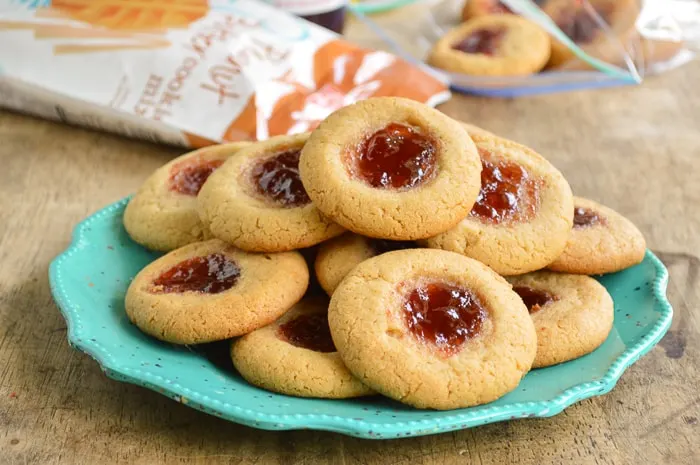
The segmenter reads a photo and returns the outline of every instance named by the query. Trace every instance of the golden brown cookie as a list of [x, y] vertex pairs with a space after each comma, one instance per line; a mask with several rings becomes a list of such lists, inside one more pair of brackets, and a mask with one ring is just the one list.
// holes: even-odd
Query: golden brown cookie
[[[569, 0], [558, 0], [553, 2], [550, 15], [557, 26], [575, 43], [590, 55], [605, 61], [619, 62], [623, 52], [621, 44], [625, 42], [635, 30], [635, 22], [640, 10], [637, 0], [592, 0], [584, 2], [576, 2]], [[572, 51], [562, 43], [552, 38], [552, 48], [548, 68], [558, 67], [575, 57]]]
[[[639, 70], [646, 72], [653, 71], [656, 65], [662, 64], [671, 60], [679, 54], [683, 48], [683, 42], [670, 41], [642, 38], [636, 30], [632, 30], [628, 40], [624, 45], [629, 52]], [[597, 58], [599, 58], [605, 61], [623, 68], [627, 66], [618, 50], [612, 50], [606, 55], [598, 54]], [[556, 69], [567, 70], [589, 70], [593, 69], [590, 65], [579, 59], [572, 59], [562, 64]]]
[[299, 166], [304, 187], [319, 210], [349, 230], [366, 236], [396, 240], [411, 240], [430, 236], [450, 228], [466, 216], [478, 194], [480, 165], [476, 150], [469, 136], [459, 123], [430, 107], [408, 99], [384, 97], [364, 100], [334, 112], [314, 131], [303, 149]]
[[636, 42], [637, 48], [636, 55], [641, 56], [642, 68], [646, 71], [653, 71], [656, 65], [662, 64], [671, 60], [677, 56], [682, 50], [684, 45], [681, 41], [662, 40], [658, 40], [646, 38], [641, 38]]
[[533, 324], [525, 306], [506, 281], [480, 262], [450, 252], [422, 249], [411, 249], [386, 253], [365, 261], [353, 269], [334, 292], [329, 309], [329, 323], [334, 342], [346, 366], [363, 382], [378, 392], [401, 402], [420, 408], [449, 409], [478, 405], [495, 400], [516, 387], [530, 368], [536, 352], [536, 338]]
[[308, 133], [299, 135], [274, 137], [266, 141], [253, 144], [239, 152], [238, 156], [223, 165], [203, 186], [198, 199], [200, 217], [213, 235], [244, 250], [259, 252], [275, 252], [292, 250], [311, 246], [340, 234], [345, 230], [321, 213], [311, 201], [299, 177], [299, 155], [308, 138]]
[[[466, 21], [473, 18], [490, 15], [503, 14], [511, 14], [513, 13], [507, 5], [498, 0], [467, 0], [464, 5], [462, 12], [462, 19]], [[546, 12], [548, 6], [553, 0], [533, 0], [534, 3]]]
[[321, 244], [314, 265], [316, 276], [321, 286], [327, 294], [331, 295], [343, 278], [357, 265], [365, 260], [377, 255], [391, 251], [418, 247], [414, 241], [393, 241], [369, 238], [351, 233], [347, 233], [341, 236]]
[[447, 32], [434, 46], [427, 60], [431, 65], [448, 71], [470, 75], [487, 76], [516, 76], [532, 74], [541, 70], [549, 61], [551, 45], [547, 33], [537, 25], [521, 17], [513, 15], [492, 15], [474, 18]]
[[196, 196], [207, 178], [230, 157], [249, 144], [245, 141], [203, 148], [176, 158], [154, 172], [144, 183], [126, 207], [124, 215], [124, 226], [134, 241], [151, 249], [161, 251], [169, 251], [193, 242], [201, 241], [210, 237], [208, 230], [202, 225], [196, 210]]
[[612, 328], [614, 315], [613, 301], [605, 288], [594, 279], [587, 276], [538, 271], [533, 273], [508, 278], [514, 289], [528, 308], [535, 326], [537, 337], [537, 353], [532, 368], [549, 366], [575, 359], [591, 352], [600, 346], [606, 339]]
[[164, 341], [180, 344], [195, 344], [226, 339], [246, 333], [270, 323], [284, 313], [301, 298], [307, 288], [309, 277], [308, 269], [302, 256], [296, 252], [273, 254], [250, 254], [237, 249], [217, 239], [194, 243], [170, 252], [142, 269], [133, 280], [126, 294], [125, 305], [127, 315], [142, 331]]
[[470, 136], [475, 135], [488, 136], [492, 136], [496, 137], [495, 134], [482, 128], [469, 123], [464, 122], [460, 122], [463, 128], [467, 131]]
[[644, 258], [646, 247], [645, 240], [641, 233], [633, 223], [615, 211], [591, 200], [579, 197], [574, 197], [574, 216], [573, 225], [566, 247], [558, 258], [547, 267], [551, 270], [577, 274], [602, 274], [615, 272], [640, 263]]
[[541, 156], [529, 148], [508, 140], [492, 136], [471, 135], [481, 155], [483, 165], [481, 190], [477, 201], [469, 215], [453, 229], [419, 243], [424, 246], [457, 252], [483, 262], [502, 275], [516, 275], [543, 268], [556, 259], [564, 249], [572, 226], [573, 216], [573, 198], [569, 185], [560, 172]]
[[512, 12], [508, 6], [498, 0], [466, 0], [462, 10], [462, 17], [463, 21], [467, 21], [471, 19], [483, 16], [502, 14], [510, 14]]
[[264, 389], [293, 396], [327, 398], [348, 398], [373, 394], [373, 391], [359, 381], [348, 371], [335, 348], [328, 325], [327, 313], [328, 301], [326, 297], [304, 298], [277, 321], [242, 337], [232, 343], [231, 354], [234, 365], [241, 375], [249, 382]]

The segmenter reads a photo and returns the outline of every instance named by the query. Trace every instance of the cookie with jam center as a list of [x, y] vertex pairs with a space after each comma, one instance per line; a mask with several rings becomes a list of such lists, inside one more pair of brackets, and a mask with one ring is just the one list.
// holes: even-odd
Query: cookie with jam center
[[[620, 37], [626, 50], [629, 50], [631, 56], [634, 60], [637, 67], [646, 73], [653, 72], [655, 68], [672, 60], [683, 50], [683, 42], [679, 41], [658, 40], [642, 37], [636, 29], [632, 29], [626, 41], [624, 37]], [[626, 69], [625, 57], [616, 49], [605, 48], [607, 49], [598, 49], [597, 58]], [[556, 68], [562, 70], [593, 70], [594, 68], [589, 64], [579, 59], [571, 59]]]
[[469, 136], [459, 123], [434, 109], [414, 101], [401, 98], [382, 97], [364, 100], [336, 111], [323, 121], [311, 135], [302, 152], [299, 166], [304, 187], [319, 210], [349, 230], [370, 237], [394, 240], [411, 240], [428, 237], [451, 228], [467, 214], [478, 194], [480, 164], [476, 150]]
[[138, 273], [129, 286], [125, 300], [125, 309], [130, 320], [144, 332], [163, 341], [179, 344], [194, 344], [217, 341], [248, 333], [275, 320], [301, 299], [308, 286], [309, 272], [303, 257], [297, 252], [270, 254], [249, 254], [217, 239], [190, 244], [160, 257]]
[[481, 261], [502, 275], [517, 275], [540, 269], [548, 265], [560, 256], [566, 245], [573, 222], [573, 198], [570, 187], [561, 173], [544, 158], [529, 148], [508, 140], [492, 136], [472, 135], [482, 160], [481, 190], [477, 200], [469, 215], [453, 229], [418, 243], [424, 246], [456, 252]]
[[520, 76], [532, 74], [542, 70], [549, 60], [551, 47], [550, 40], [546, 32], [534, 23], [515, 15], [491, 15], [474, 18], [447, 32], [434, 46], [427, 60], [430, 65], [452, 72], [477, 76]]
[[472, 124], [460, 121], [460, 123], [470, 136], [475, 135], [487, 136], [491, 136], [496, 137], [495, 134], [480, 127]]
[[[462, 10], [462, 19], [466, 21], [473, 18], [490, 15], [507, 14], [513, 14], [512, 10], [504, 3], [498, 0], [467, 0]], [[545, 13], [548, 11], [548, 7], [552, 2], [552, 0], [533, 0], [534, 3], [542, 9]]]
[[[622, 46], [635, 32], [635, 25], [639, 12], [639, 3], [635, 0], [592, 0], [585, 2], [574, 2], [570, 0], [553, 0], [549, 14], [561, 31], [588, 54], [605, 61], [616, 63], [622, 61], [623, 53]], [[547, 68], [558, 68], [576, 57], [573, 52], [564, 44], [552, 38], [551, 53]]]
[[125, 228], [134, 241], [150, 249], [166, 252], [188, 244], [210, 238], [211, 234], [199, 219], [196, 207], [196, 197], [208, 177], [215, 171], [230, 157], [249, 144], [248, 142], [238, 142], [202, 148], [178, 157], [157, 170], [147, 179], [127, 205], [123, 220]]
[[414, 241], [394, 241], [370, 238], [351, 233], [347, 233], [320, 245], [314, 264], [315, 273], [320, 285], [328, 295], [331, 295], [342, 280], [355, 266], [372, 257], [391, 251], [418, 247]]
[[423, 249], [412, 249], [385, 253], [365, 261], [353, 269], [340, 284], [331, 297], [328, 319], [333, 340], [345, 364], [359, 380], [378, 392], [396, 400], [419, 408], [452, 409], [482, 404], [495, 400], [515, 388], [530, 368], [536, 353], [536, 337], [532, 321], [523, 302], [504, 279], [480, 262], [451, 252]]
[[646, 247], [645, 239], [637, 227], [630, 221], [612, 209], [591, 200], [579, 197], [574, 197], [574, 212], [573, 227], [570, 232], [566, 246], [557, 259], [547, 266], [550, 270], [576, 274], [603, 274], [616, 272], [640, 263], [644, 258]]
[[199, 211], [202, 222], [208, 227], [213, 235], [244, 250], [258, 252], [279, 252], [309, 247], [341, 234], [345, 230], [326, 216], [313, 204], [299, 176], [299, 159], [301, 151], [307, 142], [308, 134], [274, 137], [266, 141], [253, 144], [241, 151], [236, 158], [223, 165], [204, 185], [198, 197]]
[[533, 364], [533, 368], [550, 366], [578, 358], [595, 350], [606, 340], [613, 326], [614, 312], [613, 300], [605, 288], [594, 279], [587, 276], [566, 274], [542, 271], [507, 278], [514, 290], [521, 298], [527, 307], [533, 320], [537, 336], [537, 353]]
[[467, 21], [471, 19], [483, 16], [503, 14], [511, 14], [513, 13], [507, 5], [498, 0], [466, 0], [462, 12], [462, 17], [463, 21]]
[[231, 355], [234, 366], [245, 379], [252, 384], [267, 390], [300, 397], [333, 398], [337, 399], [364, 396], [374, 394], [372, 390], [355, 378], [344, 365], [336, 349], [329, 330], [327, 312], [329, 300], [325, 297], [306, 297], [275, 322], [242, 337], [233, 342], [231, 349]]

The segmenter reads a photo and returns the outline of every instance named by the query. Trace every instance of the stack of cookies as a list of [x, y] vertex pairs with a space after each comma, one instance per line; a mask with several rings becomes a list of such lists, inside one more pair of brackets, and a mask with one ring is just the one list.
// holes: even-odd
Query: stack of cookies
[[[498, 0], [467, 0], [462, 11], [462, 23], [445, 34], [434, 46], [428, 58], [431, 65], [456, 73], [480, 76], [521, 76], [536, 73], [544, 69], [589, 69], [589, 64], [575, 58], [573, 53], [567, 46], [550, 36], [539, 26], [513, 13], [505, 4]], [[640, 12], [639, 3], [635, 0], [592, 0], [584, 2], [573, 0], [536, 0], [536, 4], [569, 39], [592, 57], [626, 68], [626, 55], [633, 55], [633, 60], [640, 66], [648, 66], [668, 60], [680, 51], [682, 43], [641, 38], [636, 28], [636, 20]]]
[[334, 112], [313, 133], [276, 137], [263, 142], [227, 144], [191, 152], [156, 170], [130, 202], [124, 216], [125, 227], [135, 241], [151, 249], [169, 252], [143, 269], [131, 283], [124, 302], [129, 318], [144, 332], [169, 343], [193, 344], [232, 339], [231, 356], [235, 367], [248, 382], [269, 390], [304, 397], [346, 398], [378, 393], [419, 408], [450, 409], [488, 403], [514, 389], [529, 369], [557, 364], [588, 354], [605, 340], [613, 324], [613, 303], [605, 288], [586, 275], [614, 272], [641, 262], [645, 252], [644, 238], [630, 222], [612, 210], [589, 200], [573, 197], [568, 182], [544, 157], [524, 146], [454, 120], [425, 105], [399, 98], [372, 98]]

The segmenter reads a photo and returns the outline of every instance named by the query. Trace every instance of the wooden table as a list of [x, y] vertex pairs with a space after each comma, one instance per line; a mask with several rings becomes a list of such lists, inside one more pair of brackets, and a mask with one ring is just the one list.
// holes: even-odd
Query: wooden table
[[651, 247], [670, 268], [669, 296], [677, 313], [671, 330], [658, 347], [628, 370], [611, 394], [581, 402], [551, 419], [514, 421], [428, 437], [377, 442], [312, 431], [276, 432], [257, 431], [200, 413], [146, 389], [109, 380], [89, 357], [71, 349], [66, 342], [66, 326], [49, 293], [47, 270], [48, 262], [69, 244], [72, 227], [86, 215], [136, 190], [143, 178], [181, 150], [159, 146], [0, 112], [0, 464], [50, 463], [121, 464], [182, 463], [352, 463], [417, 464], [421, 463], [536, 464], [550, 463], [617, 464], [665, 463], [675, 465], [700, 463], [700, 395], [698, 391], [700, 354], [700, 96], [696, 86], [700, 79], [700, 62], [649, 80], [641, 87], [564, 94], [514, 100], [490, 100], [458, 96], [442, 107], [445, 112], [524, 143], [540, 151], [565, 173], [576, 193], [599, 200], [625, 214], [641, 228]]

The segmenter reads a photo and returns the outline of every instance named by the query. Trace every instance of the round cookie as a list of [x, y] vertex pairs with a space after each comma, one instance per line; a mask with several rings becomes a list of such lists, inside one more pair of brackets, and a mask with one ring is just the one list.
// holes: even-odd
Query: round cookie
[[308, 138], [308, 134], [274, 137], [266, 141], [253, 144], [239, 152], [238, 156], [226, 163], [209, 178], [198, 195], [199, 211], [202, 222], [207, 225], [213, 235], [244, 250], [258, 252], [279, 252], [309, 247], [341, 234], [344, 230], [321, 213], [311, 201], [299, 177], [299, 155]]
[[[498, 0], [467, 0], [464, 5], [462, 12], [462, 19], [466, 21], [473, 18], [490, 15], [503, 14], [511, 14], [513, 13], [507, 5]], [[533, 0], [534, 3], [546, 12], [547, 10], [546, 6], [552, 1], [550, 0]]]
[[183, 246], [190, 243], [207, 239], [211, 236], [200, 220], [196, 208], [196, 196], [207, 178], [230, 157], [250, 143], [244, 142], [233, 143], [206, 147], [176, 158], [157, 170], [147, 179], [127, 205], [123, 220], [125, 228], [134, 241], [151, 249], [166, 252]]
[[560, 172], [541, 156], [525, 146], [500, 138], [491, 136], [471, 135], [481, 155], [483, 164], [481, 193], [474, 207], [468, 216], [453, 229], [418, 243], [428, 247], [453, 251], [481, 261], [503, 276], [522, 274], [545, 267], [556, 259], [564, 249], [572, 226], [573, 216], [573, 197], [569, 185]]
[[480, 127], [464, 122], [460, 122], [462, 126], [467, 132], [470, 136], [474, 135], [489, 136], [496, 137], [495, 134]]
[[536, 352], [536, 337], [533, 324], [525, 306], [506, 281], [480, 262], [450, 252], [422, 249], [412, 249], [386, 253], [365, 261], [353, 269], [332, 295], [328, 318], [333, 340], [346, 366], [364, 383], [383, 395], [419, 408], [451, 409], [482, 404], [495, 400], [515, 388], [530, 368]]
[[430, 65], [452, 72], [478, 76], [519, 76], [532, 74], [541, 70], [549, 61], [551, 45], [547, 33], [537, 25], [521, 17], [514, 15], [493, 15], [474, 18], [447, 32], [434, 46], [427, 60]]
[[349, 230], [366, 236], [395, 240], [410, 240], [429, 237], [452, 227], [467, 215], [478, 193], [480, 166], [477, 152], [469, 136], [459, 123], [430, 107], [408, 99], [385, 97], [364, 100], [336, 111], [320, 124], [310, 137], [303, 150], [299, 166], [304, 187], [318, 209]]
[[574, 214], [573, 227], [571, 231], [565, 248], [558, 258], [547, 267], [551, 270], [577, 274], [602, 274], [616, 272], [640, 263], [644, 259], [646, 244], [643, 236], [634, 224], [615, 211], [591, 200], [578, 197], [574, 197]]
[[217, 239], [190, 244], [167, 254], [152, 262], [138, 273], [129, 286], [125, 300], [126, 312], [130, 320], [144, 332], [161, 340], [178, 344], [196, 344], [226, 339], [250, 332], [273, 321], [285, 312], [302, 297], [308, 285], [309, 273], [303, 257], [297, 252], [274, 254], [250, 254], [237, 249]]
[[606, 339], [612, 328], [614, 315], [613, 301], [605, 288], [594, 279], [587, 276], [538, 271], [524, 275], [508, 278], [515, 292], [520, 296], [530, 312], [537, 333], [537, 352], [532, 368], [549, 366], [575, 359], [591, 352], [600, 346]]
[[[683, 43], [674, 41], [658, 40], [641, 37], [636, 30], [632, 30], [629, 38], [624, 47], [629, 50], [634, 62], [638, 69], [646, 73], [655, 71], [656, 67], [670, 61], [682, 51], [683, 47]], [[593, 69], [590, 65], [579, 59], [572, 59], [562, 64], [556, 69], [567, 70], [589, 70]], [[597, 57], [605, 61], [623, 68], [627, 66], [619, 50], [613, 50], [608, 56], [602, 56], [598, 55]]]
[[641, 55], [642, 68], [647, 72], [660, 72], [663, 68], [663, 64], [672, 61], [683, 50], [684, 46], [683, 42], [667, 40], [657, 40], [648, 38], [640, 37], [637, 43], [637, 55]]
[[462, 17], [463, 21], [467, 21], [471, 19], [483, 16], [502, 14], [513, 14], [509, 7], [499, 0], [466, 0], [462, 12]]
[[[622, 54], [621, 43], [625, 42], [635, 30], [635, 24], [639, 11], [639, 6], [637, 0], [590, 0], [590, 2], [573, 2], [569, 0], [556, 0], [553, 5], [550, 15], [557, 26], [575, 43], [591, 56], [607, 61], [619, 61]], [[551, 55], [547, 68], [553, 68], [558, 67], [576, 57], [572, 51], [564, 44], [552, 38]], [[599, 23], [599, 19], [604, 22], [604, 27]]]
[[342, 280], [354, 267], [365, 260], [377, 255], [391, 251], [418, 247], [414, 241], [393, 241], [369, 238], [351, 233], [347, 233], [320, 245], [314, 266], [316, 276], [321, 286], [327, 294], [331, 295]]
[[344, 365], [333, 343], [328, 326], [327, 315], [328, 301], [326, 297], [307, 297], [302, 300], [275, 322], [244, 336], [233, 342], [231, 349], [231, 355], [234, 366], [245, 379], [252, 384], [267, 390], [294, 396], [325, 398], [348, 398], [374, 394], [374, 392], [354, 377]]

